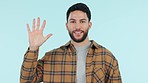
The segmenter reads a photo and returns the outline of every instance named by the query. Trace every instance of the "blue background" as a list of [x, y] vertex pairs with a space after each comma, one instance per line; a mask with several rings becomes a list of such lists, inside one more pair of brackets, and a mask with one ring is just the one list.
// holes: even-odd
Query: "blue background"
[[51, 33], [54, 35], [49, 39], [42, 45], [40, 49], [39, 58], [41, 58], [44, 54], [46, 52], [62, 45], [69, 41], [70, 39], [65, 26], [66, 20], [66, 16], [65, 14], [68, 8], [73, 4], [77, 2], [83, 2], [87, 4], [90, 8], [92, 13], [92, 20], [91, 20], [93, 24], [91, 29], [89, 33], [89, 38], [94, 40], [98, 43], [109, 49], [109, 50], [113, 52], [114, 56], [118, 59], [120, 71], [122, 76], [123, 83], [148, 83], [147, 79], [148, 75], [147, 71], [148, 69], [147, 61], [148, 55], [147, 53], [148, 49], [148, 43], [147, 45], [148, 39], [148, 0], [80, 0], [23, 0], [0, 0], [0, 57], [1, 55], [0, 62], [0, 75], [1, 83], [19, 83], [20, 69], [23, 59], [24, 54], [28, 47], [28, 36], [26, 27], [26, 23], [32, 24], [32, 18], [40, 17], [42, 23], [45, 18], [47, 20], [47, 24], [44, 33], [44, 35]]

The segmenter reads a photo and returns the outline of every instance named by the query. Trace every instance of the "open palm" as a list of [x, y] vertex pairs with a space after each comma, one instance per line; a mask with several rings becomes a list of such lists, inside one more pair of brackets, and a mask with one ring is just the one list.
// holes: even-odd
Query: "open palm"
[[27, 23], [27, 28], [29, 37], [29, 41], [30, 47], [32, 50], [36, 50], [37, 49], [51, 36], [52, 36], [52, 34], [48, 34], [48, 35], [44, 37], [43, 35], [43, 31], [45, 27], [46, 23], [46, 21], [45, 19], [40, 29], [40, 19], [38, 16], [37, 22], [37, 24], [34, 18], [32, 24], [32, 31], [31, 31], [29, 26]]

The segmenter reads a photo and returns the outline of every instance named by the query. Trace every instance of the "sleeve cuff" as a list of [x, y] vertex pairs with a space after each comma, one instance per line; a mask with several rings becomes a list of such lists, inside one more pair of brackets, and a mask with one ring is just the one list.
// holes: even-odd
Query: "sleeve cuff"
[[36, 51], [31, 51], [29, 47], [28, 48], [27, 50], [24, 58], [27, 59], [25, 58], [32, 59], [37, 59], [38, 57], [38, 53], [39, 49], [35, 50]]

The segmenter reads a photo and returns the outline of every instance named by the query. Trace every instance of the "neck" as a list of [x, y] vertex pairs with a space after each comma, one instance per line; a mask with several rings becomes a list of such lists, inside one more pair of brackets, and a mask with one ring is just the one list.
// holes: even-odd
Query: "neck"
[[71, 43], [75, 46], [79, 47], [87, 45], [89, 42], [89, 40], [87, 36], [86, 39], [82, 42], [80, 42], [78, 43], [72, 40], [71, 39]]

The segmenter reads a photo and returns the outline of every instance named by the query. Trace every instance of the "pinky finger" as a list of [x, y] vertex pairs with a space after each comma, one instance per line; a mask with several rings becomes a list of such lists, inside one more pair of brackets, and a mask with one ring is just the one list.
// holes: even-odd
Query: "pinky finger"
[[31, 31], [29, 27], [29, 24], [26, 24], [28, 33], [32, 32]]

